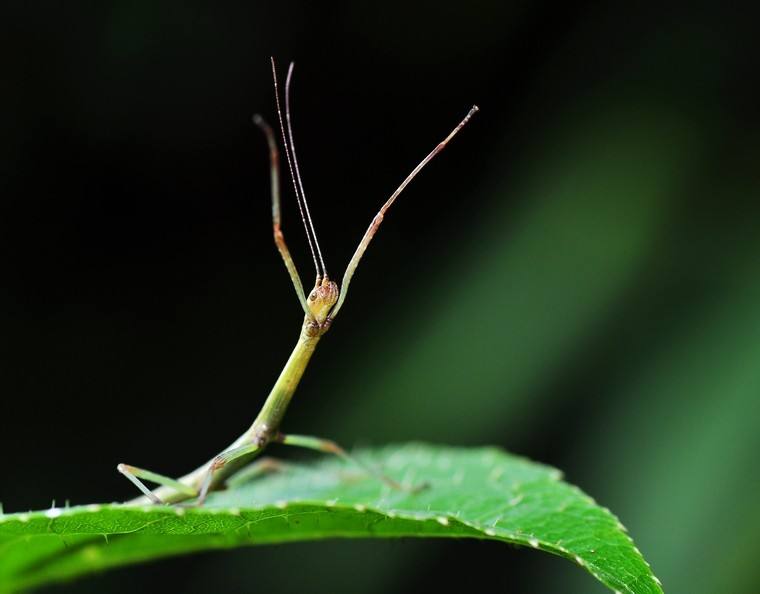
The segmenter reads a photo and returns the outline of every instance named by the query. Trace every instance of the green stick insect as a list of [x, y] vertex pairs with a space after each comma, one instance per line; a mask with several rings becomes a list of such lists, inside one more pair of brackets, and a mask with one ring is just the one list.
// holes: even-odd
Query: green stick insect
[[[326, 439], [281, 433], [280, 428], [283, 417], [302, 376], [322, 336], [327, 332], [343, 305], [350, 282], [364, 253], [383, 220], [387, 211], [405, 188], [427, 163], [431, 161], [468, 122], [479, 109], [474, 105], [464, 118], [411, 172], [382, 206], [367, 229], [345, 271], [340, 289], [328, 276], [306, 199], [297, 160], [290, 115], [290, 87], [294, 64], [290, 63], [285, 84], [285, 121], [282, 114], [275, 61], [271, 59], [279, 125], [291, 179], [316, 270], [316, 283], [307, 298], [281, 229], [279, 173], [279, 154], [273, 131], [258, 114], [252, 120], [263, 131], [269, 146], [274, 241], [288, 271], [305, 316], [298, 341], [262, 408], [250, 428], [222, 452], [192, 472], [176, 480], [147, 470], [119, 463], [118, 470], [137, 486], [143, 495], [129, 503], [177, 504], [195, 498], [194, 505], [202, 505], [209, 492], [223, 487], [228, 479], [242, 471], [255, 474], [265, 461], [250, 464], [270, 443], [280, 443], [335, 454], [353, 463], [394, 489], [406, 489], [395, 481], [351, 456], [337, 444]], [[151, 491], [140, 479], [161, 485]]]

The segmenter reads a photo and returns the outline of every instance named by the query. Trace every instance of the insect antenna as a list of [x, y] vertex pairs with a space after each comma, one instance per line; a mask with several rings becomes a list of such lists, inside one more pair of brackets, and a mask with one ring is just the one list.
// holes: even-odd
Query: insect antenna
[[303, 223], [314, 264], [317, 276], [316, 283], [317, 285], [323, 276], [317, 258], [314, 246], [316, 239], [316, 235], [312, 240], [312, 233], [307, 222], [301, 195], [298, 183], [296, 179], [290, 145], [286, 135], [279, 94], [278, 83], [275, 60], [272, 56], [271, 61], [277, 112], [282, 137], [291, 178], [296, 196], [300, 214]]
[[307, 219], [316, 248], [317, 253], [322, 269], [322, 276], [327, 279], [327, 272], [311, 216], [304, 190], [298, 164], [291, 121], [290, 94], [291, 81], [294, 68], [294, 62], [291, 62], [287, 73], [285, 89], [285, 109], [288, 133], [295, 172], [296, 177], [301, 194]]

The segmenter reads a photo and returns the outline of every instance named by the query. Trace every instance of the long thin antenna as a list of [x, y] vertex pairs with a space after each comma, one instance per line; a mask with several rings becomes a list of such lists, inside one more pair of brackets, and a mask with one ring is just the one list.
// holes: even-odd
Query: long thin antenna
[[360, 242], [345, 271], [339, 295], [339, 299], [329, 317], [334, 320], [345, 299], [350, 281], [361, 259], [369, 244], [383, 220], [386, 212], [400, 194], [417, 174], [440, 152], [445, 148], [448, 143], [469, 121], [479, 109], [475, 104], [460, 123], [450, 132], [448, 136], [433, 149], [411, 172], [380, 209], [372, 221]]
[[307, 237], [317, 276], [317, 285], [321, 277], [319, 265], [316, 255], [312, 238], [306, 219], [295, 175], [288, 142], [286, 135], [285, 130], [280, 102], [275, 61], [271, 56], [272, 73], [273, 77], [276, 105], [282, 138], [288, 163], [291, 178], [294, 188], [300, 213]]
[[296, 176], [300, 190], [306, 213], [306, 217], [308, 221], [322, 268], [322, 276], [327, 279], [327, 272], [322, 255], [317, 236], [310, 213], [299, 169], [293, 135], [291, 122], [290, 93], [291, 81], [294, 68], [294, 62], [290, 62], [286, 79], [285, 96], [285, 109], [288, 133], [290, 142], [290, 149], [292, 153], [294, 167]]

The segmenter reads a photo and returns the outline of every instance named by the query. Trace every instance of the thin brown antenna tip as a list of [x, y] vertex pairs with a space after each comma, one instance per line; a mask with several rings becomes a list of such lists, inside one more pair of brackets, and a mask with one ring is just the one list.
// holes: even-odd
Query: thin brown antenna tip
[[[303, 185], [300, 178], [293, 140], [291, 121], [289, 96], [290, 92], [290, 83], [293, 66], [292, 61], [289, 69], [285, 85], [285, 111], [287, 122], [287, 133], [286, 135], [285, 123], [282, 112], [278, 87], [277, 72], [273, 56], [271, 59], [274, 91], [280, 130], [281, 134], [291, 179], [299, 209], [317, 274], [317, 284], [326, 273], [319, 248], [303, 190]], [[319, 252], [319, 261], [316, 257]], [[320, 262], [323, 267], [320, 269]]]
[[300, 198], [303, 203], [303, 208], [306, 215], [306, 219], [305, 224], [308, 223], [306, 231], [311, 234], [321, 268], [317, 267], [317, 279], [327, 278], [327, 272], [308, 204], [300, 172], [293, 134], [291, 118], [290, 92], [294, 66], [294, 61], [290, 61], [285, 84], [285, 112], [287, 127], [287, 133], [288, 139], [283, 141], [290, 144], [290, 153], [292, 157], [293, 167], [295, 174], [294, 185], [297, 180], [297, 187], [296, 192], [300, 191]]

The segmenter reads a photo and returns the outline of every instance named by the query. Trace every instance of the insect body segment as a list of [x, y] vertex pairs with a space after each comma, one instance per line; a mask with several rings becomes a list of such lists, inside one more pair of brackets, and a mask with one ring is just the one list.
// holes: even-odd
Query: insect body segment
[[326, 323], [330, 312], [338, 300], [339, 294], [339, 290], [337, 284], [325, 276], [311, 292], [307, 300], [308, 307], [316, 323], [321, 327]]
[[[250, 475], [252, 461], [272, 442], [335, 454], [365, 470], [369, 474], [393, 488], [416, 491], [412, 486], [399, 484], [376, 469], [353, 458], [342, 448], [331, 441], [309, 436], [287, 435], [281, 432], [280, 426], [286, 410], [321, 337], [330, 327], [345, 300], [348, 287], [359, 262], [388, 210], [399, 195], [426, 164], [435, 157], [466, 124], [478, 109], [475, 105], [455, 129], [419, 163], [384, 204], [367, 229], [346, 269], [340, 289], [328, 276], [307, 202], [295, 152], [290, 110], [290, 87], [294, 64], [289, 67], [285, 90], [285, 119], [281, 111], [275, 64], [272, 58], [272, 68], [279, 125], [293, 186], [316, 271], [315, 286], [306, 297], [302, 282], [288, 248], [281, 227], [279, 168], [279, 154], [273, 131], [260, 116], [254, 116], [253, 121], [264, 133], [268, 143], [270, 158], [272, 208], [274, 241], [289, 274], [305, 316], [301, 332], [297, 343], [258, 415], [249, 429], [219, 454], [192, 472], [177, 480], [134, 466], [121, 464], [117, 467], [144, 495], [128, 503], [176, 503], [196, 498], [196, 505], [201, 505], [210, 491], [221, 488], [240, 471]], [[140, 479], [162, 485], [154, 490], [148, 489]]]

